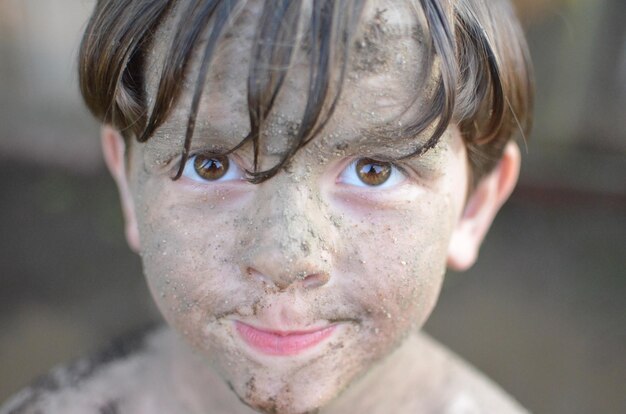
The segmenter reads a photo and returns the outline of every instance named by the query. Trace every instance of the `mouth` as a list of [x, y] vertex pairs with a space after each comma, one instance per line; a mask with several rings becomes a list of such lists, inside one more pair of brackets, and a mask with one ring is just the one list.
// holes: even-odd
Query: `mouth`
[[298, 330], [282, 331], [268, 330], [252, 326], [235, 320], [234, 324], [237, 332], [244, 342], [253, 349], [263, 354], [277, 356], [290, 356], [297, 355], [307, 350], [315, 347], [330, 337], [335, 331], [337, 327], [335, 324], [318, 329], [308, 330]]

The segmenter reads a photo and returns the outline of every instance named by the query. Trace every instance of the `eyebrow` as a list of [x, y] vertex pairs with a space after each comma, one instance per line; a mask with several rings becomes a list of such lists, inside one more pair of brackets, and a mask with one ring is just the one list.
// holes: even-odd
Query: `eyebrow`
[[[191, 144], [192, 148], [207, 147], [211, 147], [229, 149], [240, 143], [249, 133], [249, 128], [241, 126], [236, 123], [231, 124], [231, 126], [224, 128], [217, 126], [213, 123], [199, 121], [196, 126]], [[180, 137], [180, 142], [174, 142], [178, 149], [182, 150], [186, 125], [183, 123], [176, 122], [171, 124], [165, 125], [157, 130], [153, 136], [157, 139], [165, 139], [174, 136]]]
[[[422, 155], [424, 148], [430, 137], [423, 133], [416, 135], [410, 132], [410, 128], [389, 122], [382, 125], [371, 128], [361, 128], [356, 131], [357, 136], [364, 138], [356, 145], [360, 146], [373, 148], [377, 147], [378, 151], [373, 151], [374, 154], [387, 159], [382, 160], [389, 161], [418, 157]], [[348, 139], [337, 144], [350, 146], [352, 140]]]
[[[331, 131], [325, 140], [322, 135], [314, 138], [330, 151], [345, 150], [365, 153], [382, 161], [388, 161], [411, 160], [423, 156], [421, 152], [429, 137], [424, 133], [417, 135], [412, 134], [406, 124], [400, 124], [395, 120], [376, 126], [364, 127], [349, 131]], [[197, 124], [191, 144], [190, 152], [196, 152], [202, 150], [221, 152], [225, 152], [237, 147], [249, 133], [249, 128], [238, 123], [233, 123], [229, 126], [216, 125], [216, 123], [207, 121], [201, 121]], [[156, 131], [152, 140], [153, 146], [146, 155], [150, 165], [162, 165], [165, 159], [171, 159], [182, 153], [185, 127], [181, 120], [173, 120], [162, 126]], [[273, 156], [281, 154], [280, 148], [284, 147], [288, 134], [277, 136], [261, 139], [262, 151], [265, 156]]]
[[[143, 164], [145, 169], [149, 171], [162, 168], [172, 160], [177, 158], [183, 153], [184, 137], [186, 127], [184, 123], [178, 120], [167, 123], [157, 129], [151, 138], [145, 144], [145, 149], [143, 157]], [[202, 150], [220, 152], [226, 152], [241, 142], [245, 135], [239, 135], [247, 130], [244, 128], [239, 128], [235, 125], [227, 131], [207, 122], [200, 122], [194, 133], [191, 143], [190, 152], [196, 152]]]

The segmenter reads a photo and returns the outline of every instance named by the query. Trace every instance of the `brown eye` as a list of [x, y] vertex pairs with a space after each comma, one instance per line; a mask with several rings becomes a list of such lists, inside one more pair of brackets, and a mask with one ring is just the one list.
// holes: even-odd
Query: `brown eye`
[[388, 162], [377, 161], [369, 158], [361, 158], [356, 163], [355, 167], [357, 175], [363, 183], [369, 186], [378, 186], [386, 182], [392, 174], [392, 165]]
[[194, 156], [193, 163], [194, 169], [198, 176], [205, 180], [214, 181], [224, 177], [228, 171], [229, 167], [229, 160], [227, 156], [217, 155], [204, 155], [200, 154]]

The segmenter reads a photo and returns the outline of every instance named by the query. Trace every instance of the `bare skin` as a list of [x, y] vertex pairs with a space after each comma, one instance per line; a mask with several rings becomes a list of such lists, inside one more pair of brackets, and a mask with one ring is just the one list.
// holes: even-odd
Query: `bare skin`
[[[109, 167], [119, 186], [130, 245], [141, 255], [148, 284], [158, 306], [171, 328], [153, 336], [149, 350], [101, 368], [84, 386], [98, 400], [95, 413], [111, 401], [119, 412], [224, 412], [235, 413], [262, 412], [297, 413], [394, 412], [523, 412], [494, 385], [418, 331], [436, 304], [446, 266], [462, 269], [471, 265], [493, 217], [515, 184], [520, 159], [516, 147], [510, 144], [499, 167], [468, 197], [468, 169], [466, 149], [456, 126], [452, 124], [436, 148], [421, 156], [390, 165], [390, 177], [375, 187], [364, 181], [356, 165], [366, 158], [382, 159], [408, 153], [424, 136], [409, 142], [394, 142], [391, 137], [376, 135], [382, 126], [409, 121], [419, 111], [422, 99], [409, 108], [422, 75], [417, 71], [424, 52], [414, 27], [420, 27], [411, 13], [397, 5], [382, 13], [391, 2], [374, 2], [367, 15], [361, 42], [333, 119], [314, 143], [299, 151], [288, 166], [273, 178], [256, 186], [244, 180], [244, 170], [251, 167], [250, 148], [245, 147], [230, 156], [228, 174], [216, 180], [203, 179], [194, 161], [200, 155], [234, 147], [248, 131], [245, 91], [249, 51], [246, 31], [220, 51], [206, 85], [190, 159], [180, 180], [170, 180], [177, 169], [190, 92], [186, 90], [177, 110], [146, 144], [132, 144], [129, 164], [125, 164], [124, 145], [116, 130], [103, 128], [103, 146]], [[268, 137], [262, 149], [263, 169], [274, 164], [302, 111], [307, 74], [297, 64], [290, 73], [265, 132]], [[264, 331], [291, 333], [322, 330], [330, 332], [321, 342], [292, 354], [272, 355], [252, 345], [241, 332], [241, 325]], [[54, 397], [61, 408], [63, 398], [82, 398], [65, 389]], [[153, 57], [155, 68], [160, 52], [157, 45]]]
[[[117, 414], [128, 413], [139, 414], [170, 413], [184, 414], [207, 413], [251, 414], [257, 412], [241, 403], [237, 397], [219, 377], [210, 374], [210, 370], [200, 370], [202, 381], [185, 379], [182, 371], [192, 368], [196, 371], [207, 362], [195, 353], [171, 329], [161, 328], [152, 332], [129, 354], [118, 354], [114, 359], [91, 365], [87, 362], [71, 367], [58, 368], [38, 384], [24, 390], [0, 409], [1, 414], [15, 413], [80, 414]], [[414, 333], [409, 336], [401, 348], [388, 358], [390, 364], [378, 364], [365, 376], [346, 391], [347, 398], [333, 402], [319, 413], [335, 413], [358, 412], [377, 414], [388, 413], [391, 407], [397, 413], [525, 413], [526, 411], [488, 379], [447, 350], [440, 344], [422, 333]], [[87, 370], [90, 374], [74, 381], [72, 378]], [[389, 386], [375, 388], [380, 381]], [[387, 371], [387, 365], [395, 368]]]

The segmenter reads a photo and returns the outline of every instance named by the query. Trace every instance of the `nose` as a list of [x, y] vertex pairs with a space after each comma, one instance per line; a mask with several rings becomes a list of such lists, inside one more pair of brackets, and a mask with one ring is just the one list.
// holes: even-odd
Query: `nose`
[[252, 265], [247, 267], [247, 275], [252, 278], [262, 282], [280, 290], [285, 290], [294, 285], [298, 285], [305, 289], [310, 289], [320, 287], [326, 284], [330, 279], [330, 272], [322, 266], [318, 265], [308, 258], [286, 259], [279, 251], [263, 252]]
[[[245, 270], [248, 277], [270, 285], [283, 291], [293, 285], [308, 289], [318, 288], [327, 284], [331, 277], [333, 242], [332, 225], [324, 212], [325, 208], [321, 202], [314, 202], [320, 197], [311, 197], [310, 190], [304, 189], [292, 182], [277, 183], [279, 190], [272, 193], [261, 194], [255, 213], [254, 222], [258, 224], [259, 231], [252, 238]], [[274, 177], [270, 182], [278, 178]]]

